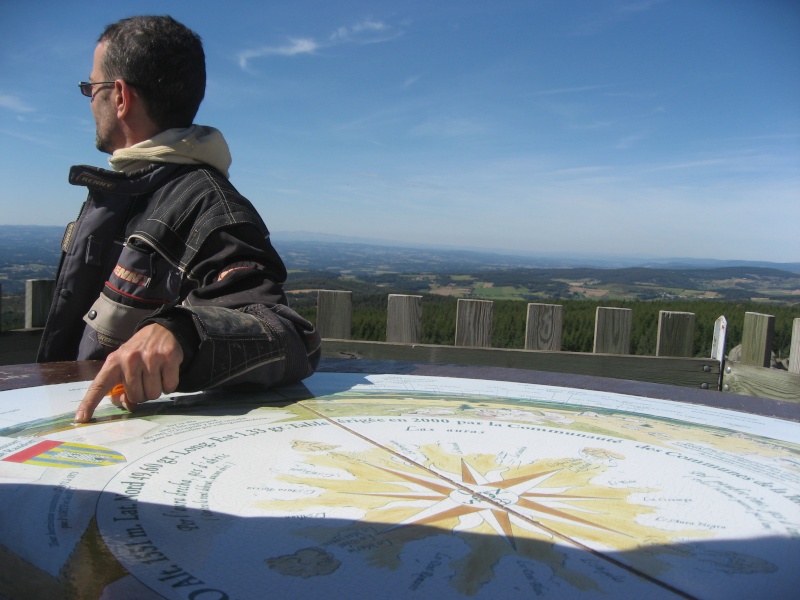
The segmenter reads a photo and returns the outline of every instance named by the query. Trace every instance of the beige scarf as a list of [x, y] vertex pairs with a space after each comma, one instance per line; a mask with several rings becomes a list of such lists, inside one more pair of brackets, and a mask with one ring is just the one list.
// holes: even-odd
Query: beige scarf
[[189, 164], [207, 164], [217, 169], [227, 178], [229, 174], [228, 170], [232, 161], [228, 145], [221, 133], [217, 129], [207, 126], [193, 125], [186, 129], [168, 129], [150, 139], [126, 148], [115, 151], [108, 161], [114, 170], [128, 173], [148, 166], [154, 162]]

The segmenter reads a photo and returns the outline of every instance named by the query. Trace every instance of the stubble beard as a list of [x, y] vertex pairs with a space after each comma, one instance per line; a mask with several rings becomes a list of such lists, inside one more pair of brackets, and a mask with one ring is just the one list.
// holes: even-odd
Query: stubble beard
[[112, 115], [108, 114], [108, 108], [102, 104], [94, 107], [94, 117], [96, 129], [95, 144], [98, 150], [108, 154], [112, 154], [116, 148], [114, 142], [116, 124]]
[[113, 148], [110, 139], [102, 134], [97, 129], [95, 143], [97, 150], [109, 154], [113, 154]]

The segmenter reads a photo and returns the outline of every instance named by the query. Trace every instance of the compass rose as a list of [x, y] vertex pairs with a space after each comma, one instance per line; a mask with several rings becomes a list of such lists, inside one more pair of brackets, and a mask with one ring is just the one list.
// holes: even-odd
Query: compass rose
[[543, 487], [546, 481], [562, 470], [558, 469], [540, 471], [529, 475], [506, 480], [500, 479], [490, 481], [462, 459], [460, 477], [434, 470], [438, 477], [412, 474], [382, 467], [378, 468], [411, 484], [418, 491], [362, 493], [366, 495], [416, 501], [432, 501], [431, 505], [384, 531], [388, 532], [404, 526], [429, 524], [457, 517], [461, 523], [455, 530], [470, 529], [484, 521], [515, 550], [516, 546], [512, 525], [531, 531], [536, 531], [548, 537], [553, 538], [553, 529], [540, 521], [546, 519], [571, 523], [615, 533], [619, 532], [572, 513], [592, 512], [565, 502], [584, 500], [602, 500], [607, 498], [568, 494], [569, 487]]

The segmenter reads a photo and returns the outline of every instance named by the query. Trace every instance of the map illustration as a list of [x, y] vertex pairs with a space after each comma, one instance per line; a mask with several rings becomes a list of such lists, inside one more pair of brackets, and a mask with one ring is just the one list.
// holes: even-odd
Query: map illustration
[[0, 392], [0, 598], [181, 599], [213, 600], [259, 598], [790, 598], [800, 587], [800, 423], [695, 405], [604, 392], [509, 382], [420, 376], [318, 373], [302, 384], [262, 394], [209, 393], [165, 396], [130, 415], [108, 403], [100, 406], [93, 424], [75, 425], [70, 419], [89, 382]]

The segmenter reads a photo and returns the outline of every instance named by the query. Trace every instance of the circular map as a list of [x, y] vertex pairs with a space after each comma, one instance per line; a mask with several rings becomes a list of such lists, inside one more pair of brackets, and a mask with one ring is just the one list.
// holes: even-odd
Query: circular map
[[128, 414], [106, 403], [92, 424], [76, 427], [70, 420], [87, 384], [2, 392], [7, 424], [0, 429], [0, 513], [19, 517], [0, 520], [0, 596], [111, 599], [243, 600], [253, 598], [743, 598], [791, 596], [800, 586], [800, 423], [691, 404], [597, 391], [520, 383], [439, 377], [318, 373], [301, 384], [265, 394], [208, 393], [167, 397]]
[[[526, 385], [521, 398], [474, 393], [474, 385], [460, 391], [437, 389], [444, 382], [430, 379], [399, 390], [381, 389], [380, 381], [284, 406], [252, 410], [246, 422], [230, 425], [221, 419], [126, 465], [107, 485], [97, 511], [98, 527], [115, 557], [137, 580], [164, 597], [185, 597], [190, 589], [200, 598], [244, 598], [263, 588], [284, 597], [313, 597], [334, 589], [336, 595], [411, 597], [460, 596], [493, 598], [510, 594], [550, 597], [714, 597], [735, 584], [737, 594], [788, 585], [798, 578], [786, 564], [786, 545], [797, 539], [800, 468], [796, 446], [723, 428], [624, 409], [624, 398], [607, 395], [605, 403], [575, 404], [581, 392], [558, 389], [556, 395], [570, 395], [570, 402], [559, 401], [553, 391]], [[761, 543], [745, 547], [734, 543], [745, 536]]]

